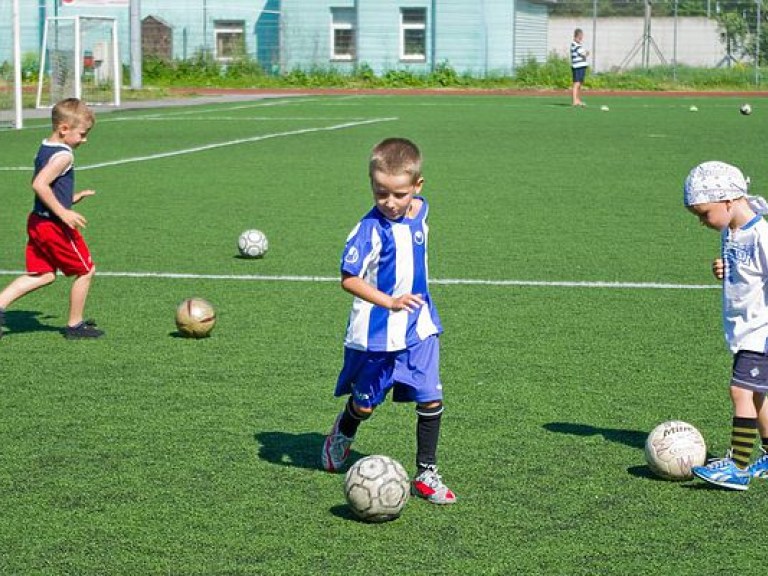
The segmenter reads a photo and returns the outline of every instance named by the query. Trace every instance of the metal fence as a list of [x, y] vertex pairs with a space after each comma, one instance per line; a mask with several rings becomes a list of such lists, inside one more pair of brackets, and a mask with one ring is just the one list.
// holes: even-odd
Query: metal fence
[[550, 44], [557, 53], [566, 53], [562, 47], [564, 35], [573, 33], [574, 27], [582, 28], [585, 34], [585, 44], [590, 51], [590, 63], [594, 71], [621, 71], [630, 69], [668, 66], [673, 73], [678, 66], [692, 66], [710, 68], [736, 68], [753, 70], [755, 83], [760, 82], [760, 65], [768, 61], [768, 27], [766, 23], [768, 2], [760, 0], [729, 1], [701, 0], [561, 0], [550, 11]]

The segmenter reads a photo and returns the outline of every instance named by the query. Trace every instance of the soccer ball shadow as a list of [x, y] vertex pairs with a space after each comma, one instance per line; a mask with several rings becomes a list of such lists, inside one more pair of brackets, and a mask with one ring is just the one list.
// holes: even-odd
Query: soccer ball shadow
[[[256, 432], [253, 437], [260, 445], [258, 453], [259, 458], [276, 465], [321, 470], [321, 456], [325, 435], [317, 433], [305, 433], [293, 434], [281, 431]], [[349, 456], [350, 463], [362, 458], [365, 454], [352, 450]]]

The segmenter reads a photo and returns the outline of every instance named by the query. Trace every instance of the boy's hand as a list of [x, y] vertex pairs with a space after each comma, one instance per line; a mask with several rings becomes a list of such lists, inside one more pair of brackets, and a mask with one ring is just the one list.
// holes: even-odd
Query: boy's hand
[[716, 279], [721, 280], [724, 278], [724, 261], [720, 258], [715, 258], [712, 264], [712, 270], [713, 274]]
[[60, 216], [61, 220], [68, 226], [73, 229], [78, 228], [83, 228], [87, 225], [87, 221], [84, 216], [72, 210], [65, 210]]
[[390, 307], [391, 310], [396, 311], [406, 310], [409, 312], [413, 312], [426, 303], [424, 301], [419, 294], [411, 294], [409, 293], [392, 299], [392, 303]]
[[85, 190], [83, 190], [78, 193], [73, 194], [73, 203], [77, 203], [84, 198], [96, 194], [95, 190], [89, 189]]

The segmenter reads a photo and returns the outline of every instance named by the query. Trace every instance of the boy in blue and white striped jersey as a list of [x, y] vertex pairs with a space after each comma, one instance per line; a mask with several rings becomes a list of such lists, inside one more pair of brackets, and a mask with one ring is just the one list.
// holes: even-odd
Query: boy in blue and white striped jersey
[[572, 74], [572, 106], [584, 107], [585, 105], [581, 98], [581, 91], [585, 78], [588, 65], [587, 60], [589, 53], [583, 46], [583, 31], [578, 27], [574, 32], [574, 36], [570, 46], [570, 50]]
[[415, 402], [417, 417], [417, 473], [411, 484], [411, 493], [436, 504], [453, 504], [457, 497], [443, 482], [437, 468], [437, 450], [443, 406], [443, 394], [439, 371], [439, 336], [442, 326], [428, 289], [427, 245], [428, 241], [428, 203], [420, 194], [424, 181], [421, 172], [421, 155], [417, 146], [406, 138], [388, 138], [373, 148], [369, 164], [369, 174], [375, 206], [360, 220], [348, 237], [341, 261], [342, 288], [355, 296], [346, 331], [344, 363], [336, 385], [335, 396], [351, 395], [345, 407], [337, 417], [323, 447], [322, 466], [331, 473], [340, 471], [349, 455], [350, 447], [359, 426], [385, 399], [391, 389], [394, 402]]

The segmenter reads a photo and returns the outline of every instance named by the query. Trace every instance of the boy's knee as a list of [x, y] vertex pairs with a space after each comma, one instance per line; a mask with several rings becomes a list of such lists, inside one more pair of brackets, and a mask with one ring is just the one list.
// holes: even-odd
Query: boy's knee
[[442, 401], [436, 401], [417, 404], [416, 409], [417, 414], [422, 417], [429, 418], [435, 418], [441, 415], [443, 411], [444, 407]]
[[366, 418], [370, 416], [374, 411], [375, 407], [365, 407], [358, 405], [353, 399], [350, 404], [351, 404], [351, 408], [356, 414], [362, 418]]
[[56, 279], [56, 274], [53, 272], [47, 272], [37, 276], [38, 280], [41, 285], [45, 285], [53, 283]]

